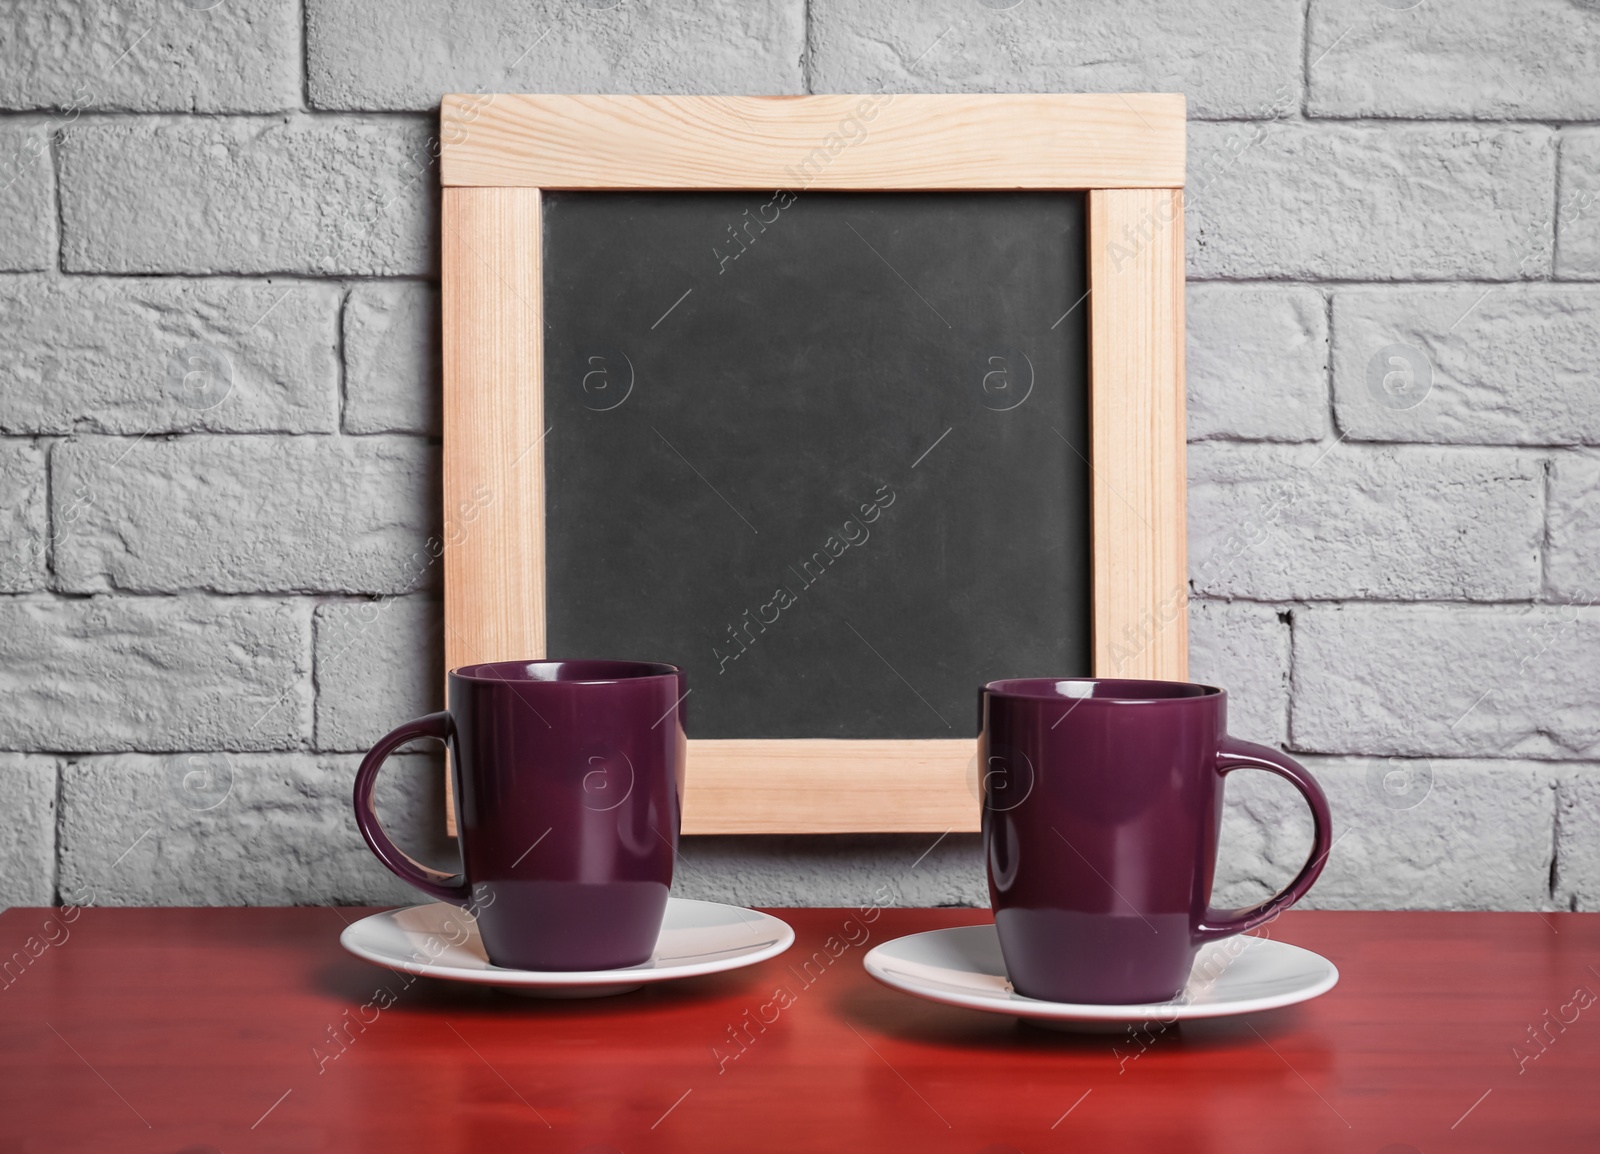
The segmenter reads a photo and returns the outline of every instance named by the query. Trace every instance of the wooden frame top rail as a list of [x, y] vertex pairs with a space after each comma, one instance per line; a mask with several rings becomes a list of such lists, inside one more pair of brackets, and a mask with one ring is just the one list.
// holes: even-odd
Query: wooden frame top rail
[[543, 189], [909, 189], [994, 190], [1182, 187], [1185, 169], [1185, 97], [1174, 94], [905, 95], [883, 94], [776, 97], [714, 96], [446, 95], [441, 106], [441, 180], [444, 186], [535, 187]]

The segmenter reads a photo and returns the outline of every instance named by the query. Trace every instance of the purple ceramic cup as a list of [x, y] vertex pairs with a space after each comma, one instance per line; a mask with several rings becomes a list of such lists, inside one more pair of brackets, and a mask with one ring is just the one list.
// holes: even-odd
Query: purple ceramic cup
[[[686, 754], [685, 715], [686, 673], [672, 665], [642, 662], [541, 660], [470, 665], [448, 673], [449, 709], [402, 725], [379, 741], [360, 765], [353, 790], [356, 821], [369, 847], [392, 872], [421, 891], [472, 911], [490, 962], [503, 967], [547, 971], [588, 971], [632, 966], [649, 960], [661, 929], [676, 855]], [[426, 736], [446, 741], [454, 770], [455, 802], [464, 873], [457, 877], [423, 866], [395, 846], [380, 826], [373, 805], [374, 782], [385, 758], [403, 744]]]
[[[1016, 992], [1032, 998], [1067, 1003], [1131, 1004], [1167, 1001], [1182, 992], [1200, 945], [1257, 927], [1300, 898], [1318, 878], [1330, 848], [1330, 816], [1325, 796], [1306, 768], [1275, 750], [1231, 737], [1226, 733], [1226, 694], [1218, 688], [1181, 682], [1087, 679], [1016, 679], [991, 682], [983, 688], [980, 745], [983, 839], [996, 926], [1008, 975]], [[1301, 792], [1313, 813], [1313, 843], [1309, 860], [1285, 890], [1258, 905], [1236, 910], [1213, 910], [1210, 903], [1222, 813], [1224, 775], [1238, 768], [1263, 769], [1285, 778]]]

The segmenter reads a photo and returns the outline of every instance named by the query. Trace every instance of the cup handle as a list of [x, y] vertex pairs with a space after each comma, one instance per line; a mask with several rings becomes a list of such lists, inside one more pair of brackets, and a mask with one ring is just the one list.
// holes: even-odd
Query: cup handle
[[419, 863], [397, 847], [381, 827], [373, 802], [373, 791], [378, 773], [387, 757], [397, 748], [418, 738], [437, 738], [448, 743], [453, 741], [455, 731], [451, 714], [438, 711], [402, 725], [380, 739], [363, 759], [355, 778], [353, 800], [357, 825], [369, 848], [392, 873], [419, 890], [447, 902], [465, 906], [470, 902], [470, 889], [463, 875], [450, 875]]
[[1261, 769], [1285, 778], [1299, 790], [1311, 809], [1313, 821], [1313, 843], [1311, 853], [1302, 869], [1284, 890], [1256, 905], [1234, 910], [1209, 909], [1193, 932], [1195, 942], [1204, 942], [1241, 933], [1269, 921], [1304, 895], [1321, 873], [1331, 848], [1331, 817], [1327, 801], [1322, 789], [1304, 766], [1276, 750], [1225, 735], [1217, 754], [1216, 769], [1220, 776], [1240, 768]]

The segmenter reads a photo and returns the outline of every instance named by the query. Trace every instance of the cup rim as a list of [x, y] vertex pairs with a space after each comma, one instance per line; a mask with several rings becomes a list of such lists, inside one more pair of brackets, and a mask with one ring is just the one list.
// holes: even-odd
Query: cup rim
[[[653, 678], [676, 677], [683, 674], [683, 669], [670, 663], [622, 659], [575, 659], [542, 658], [468, 664], [449, 670], [449, 677], [479, 684], [500, 684], [520, 686], [539, 685], [605, 685], [643, 682]], [[592, 667], [592, 676], [531, 676], [535, 668], [556, 673], [564, 666]]]
[[[1078, 677], [1030, 677], [1001, 679], [985, 683], [982, 691], [987, 696], [1017, 701], [1060, 702], [1084, 702], [1096, 704], [1153, 705], [1225, 699], [1226, 691], [1220, 687], [1198, 682], [1145, 679]], [[1108, 693], [1093, 692], [1081, 696], [1059, 691], [1058, 686], [1069, 684], [1110, 688]], [[1175, 685], [1186, 692], [1170, 692]]]

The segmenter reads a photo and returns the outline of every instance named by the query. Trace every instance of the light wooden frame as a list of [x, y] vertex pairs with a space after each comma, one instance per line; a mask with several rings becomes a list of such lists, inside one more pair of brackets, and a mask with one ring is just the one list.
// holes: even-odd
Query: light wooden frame
[[[1187, 668], [1184, 423], [1184, 97], [1177, 95], [897, 95], [792, 97], [483, 95], [445, 97], [441, 112], [446, 667], [545, 654], [543, 386], [541, 247], [541, 189], [1088, 190], [1093, 661], [1096, 675], [1183, 679]], [[973, 740], [691, 740], [684, 833], [967, 831], [978, 829], [978, 808], [968, 778], [975, 751]]]

